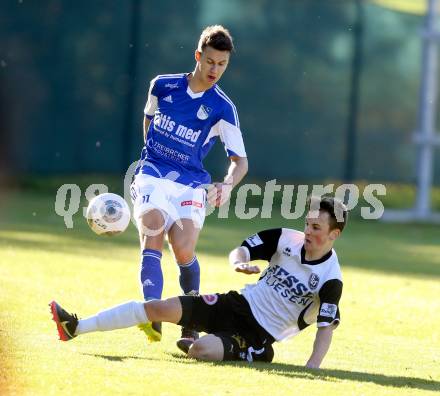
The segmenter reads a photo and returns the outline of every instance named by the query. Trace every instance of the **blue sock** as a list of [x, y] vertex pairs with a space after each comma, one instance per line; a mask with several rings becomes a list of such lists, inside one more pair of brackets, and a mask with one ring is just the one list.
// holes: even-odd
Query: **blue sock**
[[161, 261], [162, 253], [159, 251], [151, 249], [143, 249], [142, 256], [140, 278], [142, 286], [143, 292], [144, 300], [153, 299], [160, 299], [162, 294], [163, 288], [163, 275], [161, 267]]
[[184, 294], [198, 294], [200, 286], [200, 267], [196, 256], [194, 256], [193, 260], [188, 263], [183, 265], [179, 265], [180, 272], [179, 281], [181, 287]]

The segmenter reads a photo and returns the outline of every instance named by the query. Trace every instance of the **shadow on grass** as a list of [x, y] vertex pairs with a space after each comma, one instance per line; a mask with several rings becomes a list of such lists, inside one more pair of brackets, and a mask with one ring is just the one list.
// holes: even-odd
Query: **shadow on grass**
[[201, 362], [188, 358], [184, 355], [175, 353], [164, 353], [169, 358], [160, 359], [148, 357], [134, 356], [120, 356], [86, 353], [81, 353], [84, 355], [92, 356], [111, 361], [123, 362], [124, 360], [135, 359], [155, 361], [162, 361], [167, 360], [171, 362], [178, 363], [194, 365], [195, 364], [210, 364], [214, 366], [225, 366], [237, 368], [243, 368], [271, 375], [277, 375], [289, 378], [294, 378], [314, 380], [315, 379], [334, 382], [334, 380], [361, 382], [373, 383], [382, 386], [401, 388], [407, 388], [438, 391], [440, 390], [440, 382], [438, 381], [414, 377], [394, 376], [372, 373], [334, 369], [308, 369], [302, 366], [292, 364], [278, 363], [269, 363], [255, 362], [251, 363], [243, 362]]
[[314, 370], [305, 368], [301, 366], [279, 363], [272, 363], [272, 364], [248, 366], [250, 368], [259, 371], [283, 376], [291, 378], [317, 379], [325, 381], [342, 380], [360, 382], [368, 382], [383, 386], [404, 388], [408, 388], [428, 390], [440, 390], [440, 381], [428, 380], [414, 377], [392, 376], [380, 374], [334, 369], [324, 369]]
[[80, 353], [83, 355], [101, 358], [110, 361], [121, 362], [125, 362], [123, 361], [131, 359], [140, 360], [149, 360], [149, 359], [144, 357], [138, 356], [116, 356], [100, 354], [86, 353]]

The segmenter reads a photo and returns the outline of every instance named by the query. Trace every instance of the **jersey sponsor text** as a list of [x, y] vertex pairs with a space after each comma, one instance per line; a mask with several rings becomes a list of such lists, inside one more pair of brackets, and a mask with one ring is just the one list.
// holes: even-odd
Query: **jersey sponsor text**
[[313, 293], [310, 292], [307, 286], [300, 282], [298, 278], [291, 274], [286, 270], [278, 265], [272, 267], [268, 267], [261, 277], [260, 279], [264, 279], [266, 284], [274, 289], [282, 297], [293, 303], [305, 306], [313, 299]]
[[170, 116], [168, 116], [161, 114], [157, 114], [154, 119], [154, 124], [159, 132], [172, 132], [179, 137], [192, 142], [196, 143], [201, 133], [201, 130], [194, 131], [194, 130], [185, 126], [181, 124], [177, 125], [176, 129], [176, 122], [172, 120]]

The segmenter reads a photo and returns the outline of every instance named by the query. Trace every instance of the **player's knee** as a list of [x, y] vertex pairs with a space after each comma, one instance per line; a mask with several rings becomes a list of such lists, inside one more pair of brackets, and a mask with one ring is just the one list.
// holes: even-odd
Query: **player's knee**
[[223, 353], [209, 343], [202, 339], [201, 339], [194, 342], [190, 348], [188, 352], [188, 356], [195, 359], [209, 361], [221, 361], [223, 358]]
[[167, 311], [167, 307], [165, 301], [159, 300], [152, 300], [145, 303], [144, 306], [148, 319], [148, 320], [153, 321], [161, 321], [164, 316], [165, 318]]
[[196, 359], [203, 360], [209, 360], [210, 353], [210, 349], [205, 343], [197, 341], [195, 341], [190, 348], [188, 352], [188, 356]]
[[173, 246], [173, 250], [175, 257], [177, 261], [180, 265], [183, 264], [189, 263], [194, 257], [194, 250], [190, 247], [185, 246], [181, 246], [177, 247], [178, 246]]
[[162, 213], [158, 209], [154, 209], [147, 212], [142, 215], [139, 222], [140, 224], [142, 234], [148, 237], [154, 237], [159, 236], [164, 233], [165, 223]]

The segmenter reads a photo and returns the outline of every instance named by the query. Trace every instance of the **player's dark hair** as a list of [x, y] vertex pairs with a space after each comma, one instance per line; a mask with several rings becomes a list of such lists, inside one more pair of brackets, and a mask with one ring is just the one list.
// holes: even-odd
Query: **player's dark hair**
[[346, 207], [342, 201], [336, 198], [329, 196], [316, 197], [312, 196], [307, 198], [307, 206], [309, 211], [318, 210], [321, 212], [326, 212], [329, 214], [330, 218], [329, 222], [330, 230], [338, 229], [342, 232], [347, 222], [348, 218], [348, 212]]
[[233, 40], [232, 37], [227, 29], [220, 25], [213, 25], [205, 28], [202, 32], [198, 43], [197, 50], [201, 53], [208, 46], [220, 51], [224, 51], [233, 52], [234, 50]]

